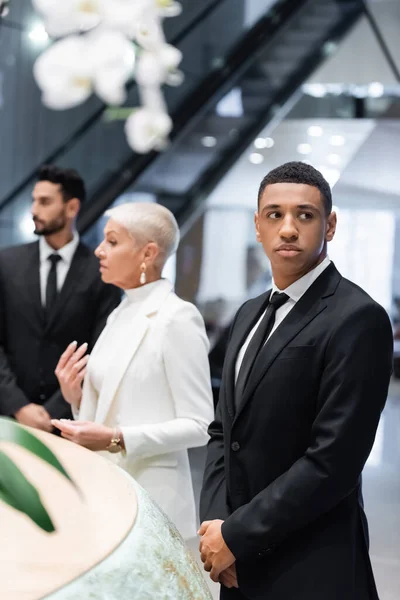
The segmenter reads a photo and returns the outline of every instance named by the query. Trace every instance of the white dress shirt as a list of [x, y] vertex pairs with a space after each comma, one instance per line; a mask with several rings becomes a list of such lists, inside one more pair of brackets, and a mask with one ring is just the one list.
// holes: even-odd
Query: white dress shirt
[[[319, 265], [285, 289], [281, 290], [277, 287], [274, 281], [271, 293], [271, 297], [275, 292], [280, 293], [284, 292], [289, 298], [284, 305], [279, 308], [276, 312], [274, 325], [266, 341], [267, 341], [286, 317], [295, 305], [306, 292], [314, 282], [331, 263], [330, 259], [327, 256]], [[265, 310], [251, 332], [240, 350], [237, 358], [235, 370], [235, 381], [237, 381], [240, 368], [247, 348], [253, 336], [265, 314]]]
[[57, 289], [59, 293], [64, 283], [80, 239], [78, 233], [74, 231], [73, 239], [63, 247], [58, 250], [56, 250], [48, 244], [44, 236], [40, 236], [39, 243], [40, 269], [40, 282], [42, 306], [45, 307], [46, 295], [46, 286], [49, 273], [51, 266], [51, 262], [48, 260], [49, 256], [55, 253], [60, 256], [62, 260], [59, 261], [56, 266], [57, 270]]

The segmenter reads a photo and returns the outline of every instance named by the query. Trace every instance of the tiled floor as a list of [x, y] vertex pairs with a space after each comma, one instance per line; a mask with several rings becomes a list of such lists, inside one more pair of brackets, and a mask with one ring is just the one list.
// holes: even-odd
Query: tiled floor
[[[371, 554], [373, 565], [381, 600], [400, 600], [400, 381], [393, 381], [390, 388], [388, 401], [380, 423], [374, 447], [364, 471], [363, 480], [365, 506], [370, 526]], [[202, 447], [191, 451], [191, 461], [195, 494], [198, 499], [200, 488], [205, 455], [205, 451]], [[218, 587], [210, 581], [210, 587], [215, 599], [219, 598]], [[189, 545], [197, 556], [198, 540], [193, 540]]]
[[400, 600], [400, 594], [400, 382], [395, 381], [390, 385], [389, 398], [378, 431], [374, 447], [364, 471], [364, 493], [365, 507], [369, 521], [371, 546], [370, 550], [374, 569], [381, 600]]

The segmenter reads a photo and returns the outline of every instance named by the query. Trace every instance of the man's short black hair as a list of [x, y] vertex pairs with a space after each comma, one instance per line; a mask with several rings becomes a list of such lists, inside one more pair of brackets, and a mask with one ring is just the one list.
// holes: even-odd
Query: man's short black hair
[[280, 183], [287, 183], [306, 184], [316, 188], [320, 191], [326, 214], [329, 215], [332, 211], [332, 195], [330, 186], [326, 180], [320, 172], [312, 166], [304, 162], [293, 161], [284, 164], [272, 170], [265, 176], [260, 185], [258, 195], [258, 206], [260, 205], [260, 201], [266, 187], [269, 185]]
[[38, 181], [48, 181], [55, 184], [59, 184], [61, 188], [64, 201], [66, 202], [74, 198], [78, 198], [82, 204], [86, 196], [85, 184], [78, 172], [72, 169], [64, 169], [51, 165], [45, 165], [40, 168], [38, 175]]

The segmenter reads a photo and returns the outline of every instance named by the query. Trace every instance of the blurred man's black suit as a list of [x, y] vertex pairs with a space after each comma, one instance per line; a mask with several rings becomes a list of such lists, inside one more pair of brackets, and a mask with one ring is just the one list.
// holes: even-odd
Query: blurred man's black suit
[[39, 244], [35, 242], [2, 250], [0, 254], [0, 415], [13, 416], [20, 408], [32, 402], [43, 405], [52, 418], [71, 418], [70, 406], [63, 400], [54, 371], [60, 357], [69, 343], [75, 340], [79, 343], [88, 342], [90, 351], [103, 328], [110, 313], [120, 302], [120, 292], [116, 287], [102, 283], [99, 272], [99, 263], [90, 249], [79, 243], [64, 283], [51, 314], [46, 319], [41, 300], [39, 260]]
[[244, 304], [238, 312], [232, 328], [222, 378], [221, 392], [214, 422], [209, 426], [210, 439], [201, 502], [201, 520], [223, 519], [222, 536], [236, 558], [239, 591], [223, 588], [221, 598], [247, 598], [254, 600], [373, 600], [378, 598], [368, 553], [368, 534], [361, 493], [361, 472], [372, 447], [381, 412], [385, 404], [391, 372], [393, 343], [390, 321], [385, 311], [358, 287], [342, 277], [331, 263], [294, 306], [258, 355], [237, 410], [234, 403], [235, 366], [239, 350], [264, 310], [270, 296], [269, 292]]

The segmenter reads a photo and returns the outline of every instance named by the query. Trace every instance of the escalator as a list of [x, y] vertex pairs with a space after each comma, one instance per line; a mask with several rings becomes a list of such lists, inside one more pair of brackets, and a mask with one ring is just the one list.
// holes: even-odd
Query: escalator
[[[257, 0], [255, 13], [248, 10], [252, 0], [220, 0], [202, 3], [202, 10], [197, 9], [192, 19], [179, 29], [179, 23], [174, 25], [179, 31], [168, 32], [168, 39], [182, 50], [184, 56], [183, 69], [187, 77], [182, 87], [166, 89], [166, 98], [174, 123], [170, 146], [164, 154], [135, 155], [127, 146], [123, 131], [123, 121], [104, 122], [104, 106], [98, 106], [60, 146], [51, 151], [49, 158], [61, 166], [74, 166], [83, 174], [88, 185], [89, 199], [83, 209], [79, 225], [80, 232], [87, 232], [109, 205], [126, 190], [148, 191], [175, 213], [180, 223], [184, 223], [262, 128], [272, 119], [324, 59], [326, 54], [354, 24], [363, 11], [363, 2], [359, 0]], [[36, 168], [18, 186], [0, 198], [0, 225], [11, 227], [8, 238], [2, 235], [2, 245], [19, 242], [17, 221], [28, 208]], [[137, 102], [137, 87], [132, 84], [127, 105], [134, 106]], [[212, 145], [203, 143], [206, 138], [218, 141]], [[200, 4], [187, 1], [188, 7]]]
[[[32, 77], [33, 63], [40, 50], [29, 43], [29, 27], [34, 18], [31, 2], [11, 4], [11, 10], [7, 18], [0, 21], [0, 110], [2, 88], [4, 92], [3, 117], [0, 121], [0, 137], [3, 142], [3, 151], [0, 163], [0, 244], [4, 246], [26, 241], [26, 233], [20, 232], [20, 224], [24, 219], [29, 227], [28, 215], [31, 192], [39, 165], [52, 162], [65, 167], [75, 167], [84, 177], [90, 198], [96, 198], [98, 189], [122, 169], [127, 160], [143, 169], [149, 157], [135, 156], [128, 146], [124, 132], [124, 121], [106, 121], [106, 108], [94, 95], [84, 104], [66, 111], [51, 111], [42, 106], [39, 91]], [[165, 89], [170, 112], [203, 80], [213, 67], [214, 61], [224, 57], [254, 22], [245, 17], [245, 0], [205, 0], [200, 3], [195, 0], [182, 0], [183, 12], [179, 17], [165, 20], [165, 29], [167, 40], [181, 49], [184, 56], [182, 67], [186, 75], [184, 83], [179, 87]], [[126, 107], [136, 107], [139, 102], [136, 83], [129, 85]], [[257, 0], [260, 8], [270, 6], [272, 0]], [[219, 36], [212, 33], [222, 29], [229, 17], [229, 25]], [[3, 84], [1, 78], [5, 72]]]
[[[189, 216], [198, 208], [261, 130], [270, 122], [283, 118], [286, 102], [291, 108], [290, 99], [298, 99], [296, 92], [340, 41], [363, 13], [363, 3], [358, 1], [313, 0], [297, 4], [296, 10], [292, 11], [293, 3], [281, 3], [281, 12], [267, 15], [258, 22], [237, 54], [248, 58], [233, 68], [229, 78], [221, 86], [209, 102], [205, 101], [198, 117], [190, 122], [168, 153], [159, 156], [137, 181], [135, 187], [156, 195], [158, 201], [174, 211], [181, 226], [185, 224]], [[209, 136], [216, 141], [213, 147], [202, 147], [200, 141]], [[232, 111], [220, 108], [229, 97], [232, 101]]]

